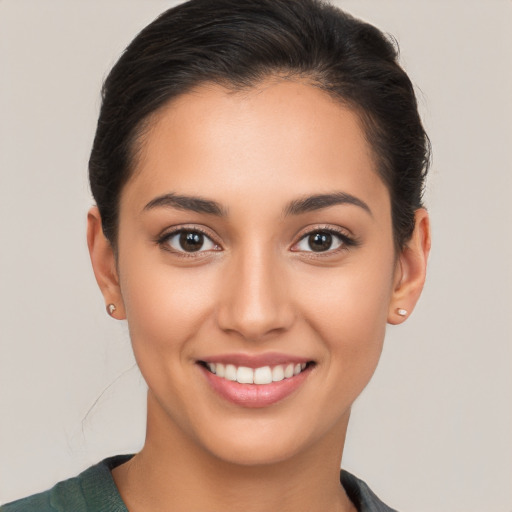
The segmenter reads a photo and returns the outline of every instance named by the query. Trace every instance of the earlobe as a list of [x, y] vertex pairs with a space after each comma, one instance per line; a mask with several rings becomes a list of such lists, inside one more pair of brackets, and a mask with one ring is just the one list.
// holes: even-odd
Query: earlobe
[[427, 262], [431, 244], [431, 237], [429, 217], [427, 212], [423, 207], [415, 212], [415, 226], [413, 234], [401, 253], [397, 265], [397, 270], [392, 297], [390, 303], [388, 314], [388, 323], [393, 324], [399, 324], [406, 320], [410, 315], [421, 294], [425, 282]]
[[[98, 208], [95, 206], [89, 210], [87, 218], [87, 241], [93, 270], [99, 287], [102, 293], [110, 315], [118, 319], [125, 319], [125, 314], [124, 307], [119, 282], [114, 251], [111, 244], [103, 233], [101, 217]], [[115, 305], [112, 311], [111, 305]]]

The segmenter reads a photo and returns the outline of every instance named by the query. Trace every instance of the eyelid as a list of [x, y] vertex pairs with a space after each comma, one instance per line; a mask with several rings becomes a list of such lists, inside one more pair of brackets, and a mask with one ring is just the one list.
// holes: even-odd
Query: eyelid
[[[302, 252], [314, 257], [321, 257], [335, 254], [337, 253], [359, 245], [360, 243], [348, 229], [337, 226], [322, 224], [324, 225], [309, 226], [301, 230], [296, 237], [296, 241], [291, 246], [290, 250], [294, 252]], [[307, 237], [318, 232], [328, 233], [341, 239], [341, 246], [334, 249], [330, 249], [326, 251], [321, 251], [317, 252], [313, 251], [305, 251], [294, 249], [297, 245]]]
[[[201, 226], [188, 224], [185, 224], [168, 227], [159, 234], [154, 241], [158, 245], [163, 249], [179, 256], [188, 257], [195, 257], [202, 256], [213, 251], [221, 251], [223, 249], [216, 236], [211, 233], [211, 231]], [[195, 232], [200, 233], [211, 241], [216, 247], [215, 249], [201, 250], [194, 252], [181, 251], [173, 248], [168, 244], [168, 240], [184, 231], [187, 232]]]
[[[165, 228], [155, 239], [155, 243], [164, 249], [179, 256], [188, 257], [196, 257], [210, 253], [224, 250], [216, 235], [211, 232], [211, 230], [200, 225], [192, 224], [183, 224]], [[309, 256], [318, 257], [331, 255], [348, 249], [360, 245], [359, 241], [347, 228], [343, 228], [339, 226], [321, 224], [303, 228], [296, 236], [295, 241], [290, 248], [291, 251], [296, 252], [308, 253]], [[167, 242], [170, 238], [184, 231], [197, 232], [208, 238], [216, 247], [215, 249], [201, 250], [194, 252], [181, 251], [173, 249]], [[309, 251], [305, 251], [294, 249], [303, 239], [317, 232], [326, 232], [338, 237], [341, 239], [341, 246], [336, 248], [321, 252]]]

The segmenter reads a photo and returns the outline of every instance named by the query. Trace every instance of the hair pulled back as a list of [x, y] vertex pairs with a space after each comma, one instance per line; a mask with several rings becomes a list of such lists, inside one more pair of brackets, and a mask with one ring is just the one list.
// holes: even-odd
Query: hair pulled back
[[398, 63], [397, 46], [377, 29], [320, 0], [190, 0], [165, 12], [138, 34], [114, 66], [103, 85], [101, 109], [89, 163], [89, 176], [92, 193], [100, 212], [105, 235], [116, 248], [119, 202], [121, 191], [133, 172], [144, 131], [151, 115], [174, 98], [207, 81], [235, 90], [252, 87], [272, 75], [301, 79], [321, 88], [359, 113], [367, 138], [375, 154], [377, 171], [390, 193], [395, 244], [399, 249], [408, 241], [414, 228], [414, 211], [421, 207], [424, 184], [430, 157], [430, 144], [421, 122], [411, 81]]

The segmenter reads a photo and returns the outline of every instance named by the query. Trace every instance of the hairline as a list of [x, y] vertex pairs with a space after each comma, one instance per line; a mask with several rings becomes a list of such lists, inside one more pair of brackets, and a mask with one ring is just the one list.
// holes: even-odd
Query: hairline
[[[257, 78], [239, 79], [231, 79], [224, 76], [197, 78], [177, 94], [169, 93], [163, 101], [139, 121], [128, 138], [129, 157], [127, 170], [124, 180], [120, 183], [117, 198], [115, 224], [112, 236], [111, 244], [116, 252], [121, 198], [125, 185], [141, 172], [141, 165], [149, 136], [166, 110], [172, 108], [173, 103], [185, 96], [190, 95], [203, 88], [220, 88], [230, 93], [237, 94], [253, 91], [266, 82], [277, 83], [283, 82], [300, 83], [314, 87], [326, 93], [333, 101], [351, 111], [355, 116], [360, 127], [369, 150], [368, 154], [373, 164], [373, 171], [386, 187], [390, 197], [393, 238], [396, 252], [400, 251], [408, 240], [404, 240], [402, 246], [398, 240], [393, 211], [393, 186], [383, 178], [387, 175], [385, 168], [390, 166], [384, 156], [379, 154], [376, 147], [375, 132], [379, 124], [368, 111], [356, 102], [340, 94], [322, 80], [322, 73], [314, 70], [306, 71], [287, 69], [263, 70]], [[416, 208], [422, 208], [422, 203]]]

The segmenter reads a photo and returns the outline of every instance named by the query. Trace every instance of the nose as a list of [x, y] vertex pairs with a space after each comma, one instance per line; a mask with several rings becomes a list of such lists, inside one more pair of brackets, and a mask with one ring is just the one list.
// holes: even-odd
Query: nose
[[267, 254], [260, 250], [248, 250], [243, 254], [233, 257], [224, 276], [217, 315], [218, 326], [224, 331], [237, 333], [246, 340], [253, 341], [263, 340], [288, 330], [293, 323], [295, 316], [291, 298], [288, 293], [285, 274], [273, 255]]

